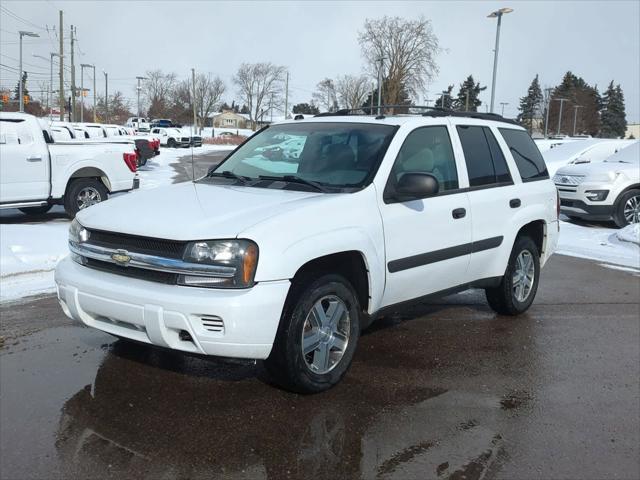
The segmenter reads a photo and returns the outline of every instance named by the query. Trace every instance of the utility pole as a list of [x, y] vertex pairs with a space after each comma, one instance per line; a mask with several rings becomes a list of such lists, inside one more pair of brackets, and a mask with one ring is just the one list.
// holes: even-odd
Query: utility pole
[[384, 57], [380, 57], [378, 60], [380, 63], [378, 71], [378, 115], [381, 115], [381, 102], [382, 82], [382, 75], [383, 63], [385, 59]]
[[288, 70], [286, 74], [285, 91], [285, 103], [284, 116], [286, 120], [288, 116], [288, 89], [289, 77], [289, 73]]
[[95, 65], [92, 65], [93, 73], [93, 123], [97, 123], [97, 103], [96, 98], [97, 100], [96, 82], [96, 78]]
[[469, 91], [470, 90], [466, 89], [466, 94], [465, 107], [465, 111], [469, 111]]
[[71, 73], [71, 104], [70, 121], [76, 121], [76, 99], [75, 76], [74, 49], [74, 27], [72, 24], [70, 27], [70, 51]]
[[560, 101], [560, 106], [558, 120], [557, 134], [558, 136], [560, 135], [561, 127], [562, 114], [563, 106], [564, 101], [567, 101], [567, 99], [561, 98], [557, 99], [553, 99], [559, 101]]
[[577, 115], [578, 110], [579, 108], [583, 108], [583, 106], [578, 105], [574, 105], [574, 113], [573, 132], [573, 136], [577, 135], [576, 134]]
[[548, 138], [549, 113], [551, 101], [551, 94], [552, 88], [546, 88], [545, 91], [547, 94], [547, 101], [545, 119], [545, 125], [544, 138]]
[[507, 102], [500, 102], [501, 107], [502, 105], [501, 116], [505, 117], [504, 116], [504, 107], [510, 103]]
[[59, 120], [64, 121], [65, 102], [64, 95], [64, 60], [63, 27], [63, 12], [61, 9], [59, 12], [59, 79]]
[[84, 102], [84, 94], [85, 92], [83, 84], [83, 80], [84, 76], [83, 77], [84, 68], [93, 68], [94, 72], [94, 87], [93, 85], [94, 91], [94, 124], [95, 122], [95, 100], [96, 96], [95, 91], [95, 66], [93, 65], [83, 63], [81, 66], [81, 102], [80, 121], [83, 122]]
[[374, 110], [373, 111], [374, 103], [374, 99], [373, 95], [375, 91], [375, 85], [376, 84], [372, 83], [371, 95], [370, 104], [370, 108], [369, 115], [372, 115]]
[[196, 103], [196, 89], [195, 72], [195, 68], [192, 68], [192, 78], [193, 98], [192, 102], [193, 106], [193, 113], [194, 131], [197, 131], [198, 124], [197, 119], [196, 110], [197, 112]]
[[105, 102], [105, 118], [103, 122], [104, 123], [109, 123], [109, 119], [108, 100], [108, 73], [104, 71], [103, 71], [105, 79], [105, 99], [104, 104]]

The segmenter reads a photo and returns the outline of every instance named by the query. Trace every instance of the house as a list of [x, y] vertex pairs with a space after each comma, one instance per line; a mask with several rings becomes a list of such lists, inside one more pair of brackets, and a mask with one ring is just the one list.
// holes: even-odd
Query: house
[[247, 119], [244, 115], [238, 114], [231, 111], [223, 111], [223, 112], [214, 114], [211, 118], [212, 123], [214, 128], [231, 128], [242, 129], [249, 128], [249, 123]]
[[632, 137], [636, 139], [640, 138], [640, 124], [628, 124], [627, 127], [624, 138], [632, 138]]

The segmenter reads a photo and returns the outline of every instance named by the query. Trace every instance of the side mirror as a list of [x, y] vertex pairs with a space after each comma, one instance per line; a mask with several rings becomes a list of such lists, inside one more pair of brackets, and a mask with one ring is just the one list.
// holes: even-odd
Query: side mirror
[[433, 175], [426, 173], [409, 172], [402, 175], [397, 184], [392, 196], [396, 200], [402, 202], [427, 198], [437, 195], [439, 191], [439, 182]]

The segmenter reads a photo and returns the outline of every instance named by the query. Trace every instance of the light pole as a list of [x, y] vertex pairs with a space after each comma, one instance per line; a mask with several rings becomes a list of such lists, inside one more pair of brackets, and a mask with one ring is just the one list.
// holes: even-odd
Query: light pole
[[500, 104], [502, 108], [501, 112], [501, 116], [505, 117], [504, 116], [504, 107], [510, 103], [506, 102], [500, 102]]
[[560, 101], [560, 106], [558, 120], [557, 135], [559, 136], [560, 134], [563, 105], [564, 101], [567, 101], [567, 99], [561, 98], [557, 98], [552, 100]]
[[514, 11], [510, 8], [502, 8], [496, 11], [495, 11], [488, 15], [488, 18], [497, 18], [497, 23], [496, 38], [494, 54], [493, 76], [492, 83], [491, 95], [490, 108], [491, 113], [494, 113], [494, 106], [495, 92], [496, 80], [497, 68], [499, 45], [501, 19], [503, 15]]
[[103, 72], [105, 79], [105, 118], [104, 123], [109, 123], [108, 102], [108, 73], [104, 71]]
[[[83, 63], [81, 66], [81, 102], [80, 121], [82, 122], [84, 121], [83, 117], [84, 111], [84, 82], [83, 84], [84, 76], [84, 68], [90, 68], [94, 69], [94, 112], [95, 110], [95, 66], [90, 64]], [[95, 117], [94, 120], [95, 122]]]
[[381, 115], [381, 101], [382, 79], [382, 75], [383, 63], [385, 59], [385, 57], [380, 57], [378, 60], [380, 64], [379, 66], [378, 73], [378, 115]]
[[547, 95], [546, 107], [545, 118], [545, 126], [544, 139], [548, 138], [549, 113], [551, 101], [551, 93], [552, 89], [550, 88], [546, 88], [545, 91]]
[[574, 105], [574, 115], [573, 132], [573, 136], [577, 135], [576, 134], [576, 133], [577, 113], [579, 108], [583, 108], [583, 106], [578, 105]]
[[[51, 101], [53, 94], [53, 58], [61, 56], [57, 53], [51, 51], [49, 60], [50, 62], [50, 81], [47, 94], [47, 109], [49, 112], [50, 117], [52, 116], [53, 108]], [[47, 60], [47, 58], [41, 55], [33, 54], [32, 56], [40, 59]]]
[[25, 31], [19, 31], [19, 93], [19, 111], [24, 112], [23, 84], [23, 79], [22, 56], [22, 40], [24, 36], [34, 37], [38, 37], [40, 36], [36, 33]]
[[137, 116], [139, 117], [141, 116], [140, 99], [140, 94], [141, 90], [140, 81], [142, 80], [146, 80], [147, 78], [148, 77], [138, 76], [136, 77], [137, 81]]

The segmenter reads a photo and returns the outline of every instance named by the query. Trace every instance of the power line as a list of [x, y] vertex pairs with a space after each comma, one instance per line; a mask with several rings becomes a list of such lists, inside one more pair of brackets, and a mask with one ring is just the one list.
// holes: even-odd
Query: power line
[[46, 28], [44, 28], [33, 23], [25, 19], [14, 13], [4, 6], [0, 6], [0, 10], [6, 12], [4, 13], [10, 16], [16, 20], [23, 22], [25, 24], [41, 30], [46, 32]]

